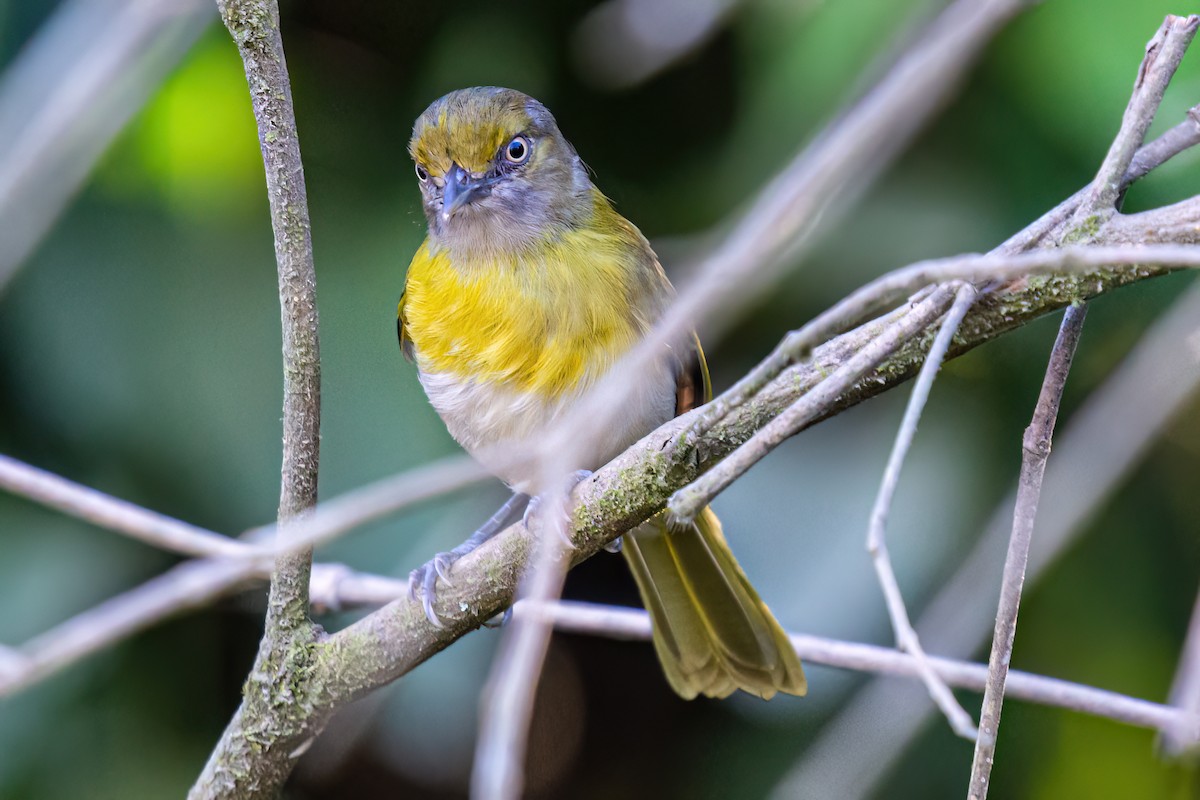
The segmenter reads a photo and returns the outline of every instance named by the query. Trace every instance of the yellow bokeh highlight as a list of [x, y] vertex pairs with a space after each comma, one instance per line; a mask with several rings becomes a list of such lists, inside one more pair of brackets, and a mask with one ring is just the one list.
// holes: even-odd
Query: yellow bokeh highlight
[[263, 199], [263, 172], [257, 134], [245, 78], [237, 51], [227, 37], [213, 33], [202, 38], [134, 120], [125, 136], [102, 170], [98, 180], [105, 188], [124, 195], [155, 194], [176, 213], [190, 218], [221, 217], [241, 213]]

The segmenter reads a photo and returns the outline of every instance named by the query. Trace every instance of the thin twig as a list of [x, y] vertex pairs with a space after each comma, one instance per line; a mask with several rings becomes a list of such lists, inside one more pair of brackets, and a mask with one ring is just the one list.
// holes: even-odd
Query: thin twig
[[[468, 487], [492, 477], [475, 460], [463, 455], [453, 455], [403, 471], [321, 503], [310, 513], [289, 525], [289, 534], [286, 540], [269, 545], [271, 551], [277, 553], [322, 545], [360, 526], [416, 504]], [[268, 542], [276, 530], [273, 525], [249, 531], [244, 538], [255, 542]]]
[[[1159, 729], [1171, 724], [1180, 725], [1194, 732], [1200, 729], [1200, 717], [1187, 714], [1169, 706], [1054, 678], [1013, 670], [1008, 675], [1008, 695], [1026, 701], [1080, 712], [1144, 728]], [[848, 670], [920, 678], [923, 667], [918, 657], [876, 645], [847, 642], [816, 636], [792, 633], [788, 636], [803, 661]], [[642, 610], [561, 600], [537, 612], [549, 617], [559, 631], [631, 640], [650, 639], [649, 615]], [[987, 675], [986, 665], [932, 656], [926, 661], [941, 680], [953, 686], [979, 692], [985, 690]], [[519, 603], [514, 610], [514, 621], [530, 611]]]
[[[1115, 369], [1075, 413], [1056, 443], [1055, 457], [1048, 465], [1038, 527], [1027, 579], [1032, 584], [1088, 530], [1087, 523], [1125, 480], [1174, 419], [1200, 391], [1200, 370], [1194, 346], [1188, 340], [1200, 326], [1200, 284], [1194, 283], [1153, 325]], [[855, 798], [873, 796], [925, 728], [934, 711], [925, 692], [898, 691], [894, 684], [875, 680], [845, 702], [771, 796], [782, 798], [816, 796]], [[994, 627], [996, 607], [980, 589], [996, 585], [1011, 529], [1015, 491], [998, 504], [977, 544], [927, 605], [916, 625], [927, 648], [965, 658], [986, 645]], [[845, 752], [859, 753], [852, 768], [846, 766]]]
[[[1144, 728], [1163, 729], [1173, 725], [1195, 736], [1200, 732], [1200, 710], [1185, 710], [1055, 678], [1015, 670], [1009, 671], [1006, 695], [1038, 704], [1072, 710]], [[540, 604], [522, 600], [513, 607], [513, 625], [534, 614], [549, 620], [558, 631], [633, 641], [649, 641], [652, 626], [645, 610], [576, 601], [560, 601]], [[922, 678], [923, 669], [920, 658], [895, 649], [804, 634], [789, 633], [790, 639], [802, 661], [855, 671]], [[320, 593], [314, 588], [314, 599], [338, 608], [375, 607], [408, 595], [408, 581], [344, 570], [337, 583]], [[925, 660], [939, 678], [951, 686], [981, 692], [986, 687], [987, 665], [928, 655]]]
[[0, 488], [33, 501], [53, 508], [101, 527], [109, 528], [164, 550], [194, 556], [221, 556], [240, 555], [250, 547], [221, 535], [135, 505], [0, 454]]
[[934, 701], [946, 717], [955, 733], [974, 742], [978, 732], [974, 722], [933, 668], [911, 623], [890, 558], [886, 542], [887, 520], [901, 470], [934, 381], [953, 338], [963, 318], [976, 298], [976, 290], [970, 283], [958, 287], [953, 305], [943, 321], [916, 381], [892, 450], [871, 515], [867, 539], [867, 549], [871, 554], [886, 603], [898, 647], [914, 656], [920, 676]]
[[1179, 17], [1169, 14], [1148, 44], [1119, 131], [1076, 213], [1076, 222], [1081, 225], [1086, 217], [1094, 214], [1109, 215], [1116, 213], [1118, 198], [1121, 194], [1123, 180], [1155, 116], [1167, 87], [1200, 24], [1200, 16]]
[[[267, 553], [256, 558], [192, 560], [173, 568], [144, 583], [94, 606], [40, 634], [17, 648], [0, 645], [0, 698], [16, 693], [55, 674], [62, 669], [96, 652], [134, 635], [172, 616], [205, 606], [217, 599], [233, 594], [270, 577], [273, 561]], [[407, 582], [356, 572], [343, 564], [319, 563], [313, 566], [313, 592], [325, 608], [336, 610], [341, 602], [350, 605], [381, 605], [397, 597], [397, 587], [406, 590]]]
[[[1011, 537], [1003, 574], [986, 687], [980, 717], [980, 734], [976, 743], [968, 792], [969, 800], [986, 800], [997, 743], [1007, 672], [1011, 661], [1022, 588], [1025, 578], [1043, 477], [1062, 394], [1086, 316], [1086, 303], [1070, 305], [1064, 316], [1032, 421], [1024, 436], [1024, 449]], [[1200, 15], [1184, 19], [1169, 14], [1148, 44], [1118, 132], [1095, 177], [1073, 217], [1072, 238], [1090, 239], [1097, 227], [1117, 214], [1122, 182], [1160, 106], [1163, 95], [1200, 23]]]
[[1063, 391], [1086, 315], [1086, 305], [1078, 304], [1067, 309], [1054, 346], [1032, 421], [1024, 433], [1022, 462], [1009, 549], [1005, 563], [982, 710], [971, 775], [969, 797], [973, 800], [984, 800], [987, 796], [996, 743], [1007, 674], [1011, 660], [1021, 593], [1026, 575], [1034, 525], [1046, 464]]
[[268, 558], [259, 561], [219, 559], [190, 561], [166, 571], [134, 589], [109, 599], [44, 632], [14, 651], [20, 658], [16, 669], [0, 672], [0, 697], [16, 692], [99, 650], [188, 609], [200, 608], [262, 576], [270, 564]]
[[[283, 451], [278, 518], [283, 527], [316, 505], [320, 438], [320, 363], [316, 286], [305, 183], [287, 68], [279, 29], [278, 6], [274, 0], [218, 0], [221, 17], [237, 44], [245, 66], [265, 169], [278, 272], [283, 338], [284, 401], [283, 408]], [[280, 554], [270, 590], [267, 624], [299, 629], [307, 624], [309, 575], [311, 566], [311, 549]]]
[[[712, 402], [706, 405], [691, 427], [681, 435], [684, 443], [701, 436], [730, 411], [745, 402], [788, 366], [807, 356], [816, 345], [846, 328], [889, 297], [886, 293], [874, 294], [869, 284], [834, 306], [788, 337], [771, 355]], [[1184, 120], [1136, 152], [1120, 184], [1122, 191], [1175, 156], [1200, 143], [1200, 104], [1188, 110]], [[1090, 189], [1089, 184], [994, 249], [988, 256], [1007, 257], [1026, 252], [1073, 216]], [[935, 280], [916, 279], [896, 291], [909, 294]]]
[[1198, 595], [1191, 617], [1169, 698], [1169, 704], [1184, 713], [1182, 721], [1162, 726], [1158, 746], [1166, 756], [1179, 757], [1196, 747], [1200, 742], [1200, 732], [1193, 726], [1186, 725], [1187, 715], [1200, 715], [1200, 595]]
[[1151, 142], [1139, 149], [1132, 160], [1123, 182], [1123, 188], [1152, 171], [1176, 155], [1200, 143], [1200, 106], [1194, 106], [1186, 112], [1184, 121], [1178, 123]]
[[937, 290], [883, 330], [828, 377], [800, 398], [789, 408], [765, 426], [716, 467], [674, 494], [668, 504], [669, 512], [678, 519], [690, 520], [719, 493], [785, 440], [816, 418], [824, 408], [881, 363], [903, 343], [908, 341], [942, 315], [951, 303], [954, 295], [953, 289], [940, 286]]
[[[1172, 725], [1194, 732], [1200, 731], [1200, 715], [1183, 713], [1173, 707], [1059, 679], [1013, 670], [1008, 673], [1007, 696], [1039, 704], [1080, 712], [1140, 727], [1160, 730]], [[632, 641], [647, 641], [651, 635], [650, 618], [645, 610], [576, 601], [561, 601], [537, 604], [521, 600], [513, 607], [513, 625], [533, 613], [550, 620], [557, 631]], [[895, 649], [792, 632], [788, 635], [802, 661], [848, 670], [921, 678], [922, 667], [918, 658]], [[407, 581], [346, 570], [333, 593], [321, 595], [314, 588], [314, 597], [339, 607], [373, 607], [407, 595]], [[987, 665], [929, 655], [928, 662], [939, 678], [951, 686], [981, 692], [986, 685]]]

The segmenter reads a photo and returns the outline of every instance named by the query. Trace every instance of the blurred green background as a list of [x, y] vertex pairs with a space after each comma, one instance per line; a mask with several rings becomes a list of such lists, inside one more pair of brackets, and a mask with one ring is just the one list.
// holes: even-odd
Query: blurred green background
[[[511, 85], [544, 100], [619, 209], [654, 241], [670, 270], [679, 266], [872, 76], [934, 3], [874, 0], [717, 2], [710, 27], [655, 73], [640, 76], [629, 45], [588, 2], [335, 3], [285, 2], [283, 25], [308, 184], [322, 326], [323, 404], [321, 491], [323, 499], [456, 450], [395, 346], [394, 307], [424, 224], [405, 147], [412, 122], [431, 100], [456, 87], [481, 84]], [[271, 520], [277, 502], [281, 396], [275, 268], [258, 147], [238, 54], [213, 15], [164, 82], [106, 150], [71, 204], [0, 295], [0, 451], [164, 513], [231, 534]], [[867, 279], [916, 259], [991, 248], [1090, 179], [1117, 128], [1144, 46], [1166, 13], [1190, 10], [1177, 0], [1050, 0], [1020, 17], [991, 45], [954, 102], [814, 252], [708, 350], [718, 390], [739, 377], [782, 336]], [[258, 639], [264, 592], [255, 591], [156, 627], [0, 703], [0, 798], [166, 798], [183, 796], [234, 709]], [[809, 665], [810, 697], [682, 703], [666, 687], [649, 645], [562, 635], [554, 637], [533, 734], [529, 792], [536, 797], [764, 797], [796, 763], [864, 677]], [[1193, 401], [1055, 567], [1027, 590], [1013, 665], [1156, 700], [1165, 700], [1200, 573], [1200, 405]], [[892, 636], [863, 542], [870, 504], [908, 392], [900, 390], [798, 436], [717, 501], [735, 551], [786, 628], [888, 645]], [[1015, 479], [1022, 430], [1028, 422], [1057, 322], [1047, 318], [947, 366], [936, 386], [892, 515], [892, 554], [914, 612], [947, 580]], [[302, 761], [288, 791], [293, 798], [462, 797], [470, 766], [478, 697], [499, 633], [473, 634], [399, 682], [341, 714]], [[177, 559], [3, 494], [0, 501], [0, 642], [12, 645], [162, 571]], [[992, 797], [1200, 797], [1192, 766], [1159, 761], [1147, 730], [1012, 701], [1006, 707]], [[459, 541], [505, 497], [491, 485], [359, 530], [318, 555], [397, 576]], [[1065, 402], [1066, 420], [1192, 279], [1176, 274], [1094, 302]], [[961, 797], [972, 751], [937, 720], [868, 797]], [[0, 4], [0, 63], [10, 64], [66, 3], [13, 0]], [[571, 575], [568, 597], [633, 604], [637, 595], [620, 559], [599, 556]], [[1129, 193], [1127, 211], [1148, 208], [1195, 194], [1198, 155], [1187, 152]], [[1154, 133], [1174, 124], [1200, 96], [1200, 69], [1192, 53], [1173, 83]], [[851, 775], [874, 755], [848, 748], [833, 766]], [[684, 37], [704, 13], [685, 4], [669, 31]], [[979, 697], [959, 694], [975, 714]]]

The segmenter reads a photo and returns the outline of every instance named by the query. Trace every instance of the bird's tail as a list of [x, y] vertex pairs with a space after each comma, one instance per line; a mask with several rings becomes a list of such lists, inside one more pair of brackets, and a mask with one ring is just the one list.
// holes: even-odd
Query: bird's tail
[[785, 633], [737, 563], [722, 534], [720, 522], [711, 509], [705, 508], [692, 525], [670, 526], [662, 513], [625, 536], [623, 550], [652, 620], [654, 646], [671, 687], [686, 700], [701, 694], [711, 697], [725, 697], [739, 689], [767, 700], [779, 692], [803, 696], [807, 688], [801, 664]]

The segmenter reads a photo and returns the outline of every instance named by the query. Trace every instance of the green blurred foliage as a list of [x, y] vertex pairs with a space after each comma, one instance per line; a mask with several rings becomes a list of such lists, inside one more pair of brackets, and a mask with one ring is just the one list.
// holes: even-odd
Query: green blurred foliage
[[[324, 388], [321, 493], [325, 498], [456, 450], [395, 347], [394, 310], [407, 262], [424, 229], [405, 146], [412, 121], [435, 96], [467, 84], [513, 85], [545, 100], [618, 207], [644, 230], [674, 269], [872, 79], [935, 3], [745, 1], [711, 42], [635, 90], [607, 93], [572, 68], [571, 40], [590, 3], [333, 4], [299, 0], [285, 4], [283, 26], [305, 160], [319, 283]], [[0, 450], [118, 496], [229, 534], [271, 520], [278, 492], [279, 340], [272, 243], [252, 117], [237, 52], [215, 24], [110, 149], [78, 198], [0, 298]], [[991, 247], [1088, 180], [1116, 130], [1144, 45], [1166, 12], [1188, 10], [1166, 0], [1050, 0], [1019, 17], [988, 50], [957, 98], [841, 224], [722, 340], [709, 345], [717, 386], [726, 386], [792, 328], [867, 279], [915, 259]], [[174, 798], [185, 792], [233, 709], [258, 636], [261, 590], [155, 628], [0, 704], [0, 798]], [[535, 723], [531, 788], [538, 797], [764, 797], [863, 678], [813, 666], [808, 699], [680, 703], [664, 685], [648, 645], [556, 637]], [[1015, 665], [1154, 699], [1165, 697], [1197, 583], [1200, 433], [1194, 404], [1024, 603]], [[805, 433], [736, 485], [717, 504], [739, 556], [787, 627], [839, 637], [891, 642], [881, 601], [862, 543], [870, 503], [903, 405], [898, 391]], [[894, 554], [903, 587], [917, 609], [955, 567], [1014, 478], [1020, 447], [1056, 322], [1046, 319], [949, 365], [937, 385], [893, 513]], [[291, 789], [293, 797], [462, 796], [472, 746], [477, 700], [498, 635], [483, 631], [459, 643], [389, 689], [340, 715], [304, 760]], [[14, 645], [175, 563], [173, 558], [7, 496], [0, 496], [0, 641]], [[1015, 702], [1007, 706], [992, 797], [1196, 797], [1191, 768], [1158, 761], [1149, 732]], [[505, 496], [493, 485], [373, 525], [323, 549], [321, 557], [398, 576], [461, 538]], [[1068, 417], [1191, 279], [1175, 275], [1095, 302], [1065, 402]], [[937, 723], [912, 747], [878, 797], [961, 795], [971, 750]], [[1195, 193], [1196, 153], [1187, 153], [1129, 193], [1130, 209], [1157, 206]], [[632, 603], [636, 594], [618, 559], [596, 558], [571, 576], [569, 595]], [[0, 63], [9, 63], [58, 3], [0, 1]], [[1199, 86], [1193, 54], [1172, 86], [1155, 132], [1181, 119]]]

